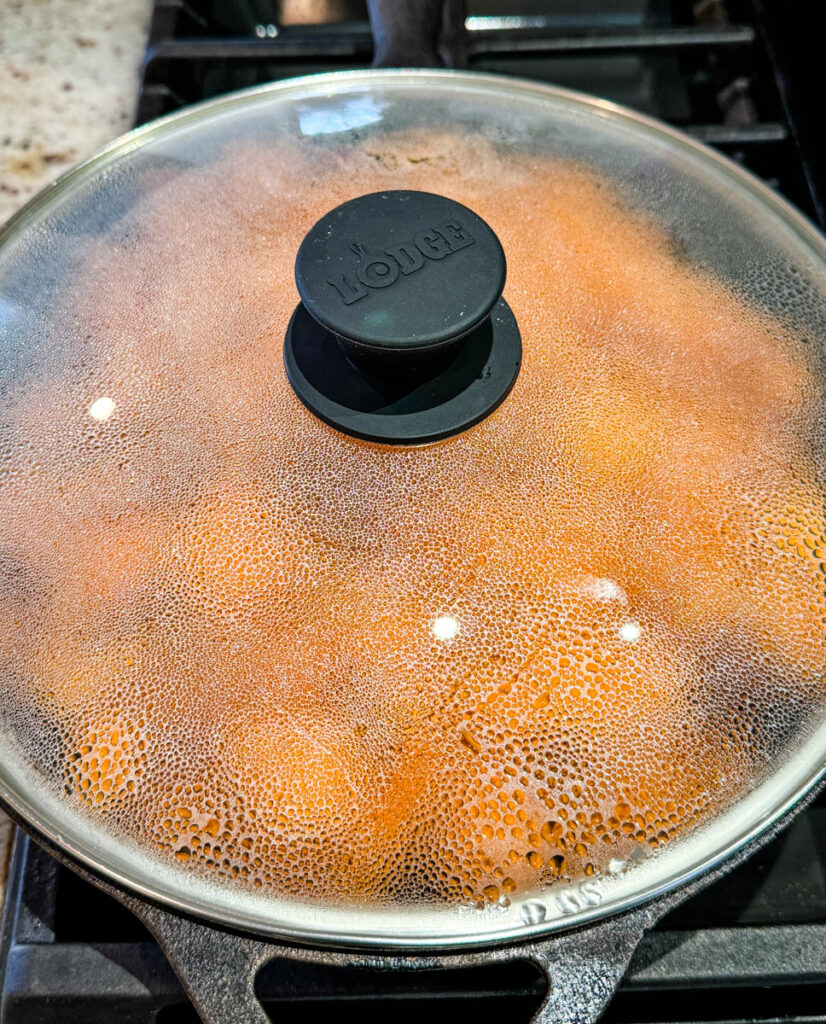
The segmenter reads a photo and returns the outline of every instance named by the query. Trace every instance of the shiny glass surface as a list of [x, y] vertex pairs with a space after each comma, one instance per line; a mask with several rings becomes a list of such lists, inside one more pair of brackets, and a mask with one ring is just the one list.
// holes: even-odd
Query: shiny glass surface
[[[651, 121], [573, 94], [476, 75], [378, 72], [323, 76], [229, 97], [133, 133], [42, 195], [5, 229], [0, 246], [0, 626], [0, 667], [4, 680], [0, 793], [40, 829], [101, 871], [163, 901], [256, 930], [323, 942], [417, 946], [498, 942], [580, 922], [637, 902], [714, 863], [788, 808], [817, 777], [823, 762], [824, 633], [822, 444], [824, 242], [797, 213], [736, 167]], [[281, 366], [281, 341], [296, 300], [291, 266], [302, 235], [331, 206], [378, 188], [416, 188], [447, 194], [481, 213], [502, 239], [510, 269], [505, 294], [521, 326], [526, 363], [513, 394], [496, 414], [458, 439], [404, 453], [347, 439], [315, 420], [292, 396]]]

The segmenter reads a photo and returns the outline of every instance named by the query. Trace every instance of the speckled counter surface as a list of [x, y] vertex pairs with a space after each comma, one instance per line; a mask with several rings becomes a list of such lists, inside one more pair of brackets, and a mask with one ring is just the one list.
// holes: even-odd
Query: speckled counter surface
[[[138, 74], [144, 53], [152, 0], [0, 0], [0, 223], [58, 175], [131, 126], [137, 97]], [[9, 821], [0, 811], [0, 904], [2, 900], [11, 829]]]
[[8, 218], [18, 207], [60, 173], [130, 127], [134, 113], [139, 67], [143, 57], [152, 0], [0, 0], [0, 222]]

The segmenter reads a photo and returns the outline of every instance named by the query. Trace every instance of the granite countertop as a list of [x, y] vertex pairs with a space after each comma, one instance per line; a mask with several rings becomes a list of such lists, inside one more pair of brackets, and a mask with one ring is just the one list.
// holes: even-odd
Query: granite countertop
[[137, 95], [138, 72], [143, 56], [152, 0], [0, 0], [0, 223], [9, 217], [17, 208], [59, 174], [131, 126]]
[[[58, 175], [131, 127], [137, 98], [138, 76], [145, 49], [152, 0], [0, 0], [0, 223]], [[11, 824], [0, 810], [0, 904], [2, 899], [11, 834]]]

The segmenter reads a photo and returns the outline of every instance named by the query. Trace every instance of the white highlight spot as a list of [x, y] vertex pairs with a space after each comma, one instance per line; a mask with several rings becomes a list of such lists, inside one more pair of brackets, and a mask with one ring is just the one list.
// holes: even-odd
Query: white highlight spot
[[625, 604], [628, 600], [626, 593], [615, 581], [609, 578], [600, 578], [589, 575], [581, 578], [578, 587], [579, 591], [584, 597], [601, 602], [608, 602], [615, 601]]
[[104, 422], [108, 420], [114, 412], [116, 408], [115, 402], [110, 397], [101, 397], [94, 402], [87, 410], [89, 416], [99, 422]]
[[308, 136], [331, 134], [348, 131], [381, 121], [386, 102], [370, 96], [365, 95], [344, 99], [330, 99], [326, 105], [312, 104], [303, 108], [299, 103], [298, 116], [301, 132]]
[[618, 630], [620, 638], [628, 642], [635, 642], [642, 636], [642, 628], [636, 623], [629, 621], [621, 625]]
[[432, 631], [435, 637], [440, 640], [449, 640], [454, 638], [457, 634], [459, 629], [459, 625], [456, 619], [450, 615], [443, 615], [436, 618], [432, 626]]

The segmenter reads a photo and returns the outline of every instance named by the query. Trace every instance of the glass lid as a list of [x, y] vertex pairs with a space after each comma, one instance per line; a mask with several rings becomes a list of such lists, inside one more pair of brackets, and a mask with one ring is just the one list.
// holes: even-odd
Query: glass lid
[[310, 941], [413, 947], [496, 942], [586, 920], [658, 893], [719, 860], [780, 815], [819, 775], [826, 746], [826, 537], [823, 344], [826, 334], [824, 241], [797, 213], [734, 165], [658, 124], [587, 97], [483, 75], [378, 71], [302, 78], [206, 104], [131, 134], [42, 194], [5, 229], [0, 251], [0, 795], [45, 834], [97, 870], [163, 902], [254, 930]]

